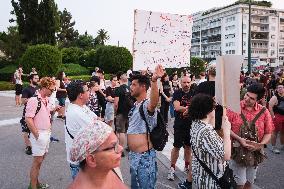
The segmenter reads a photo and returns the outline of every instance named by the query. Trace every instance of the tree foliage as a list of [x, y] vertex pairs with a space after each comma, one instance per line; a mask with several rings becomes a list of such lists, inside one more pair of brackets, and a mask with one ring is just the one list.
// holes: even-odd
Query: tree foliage
[[90, 49], [92, 50], [85, 51], [82, 57], [81, 58], [80, 64], [85, 67], [95, 67], [99, 66], [97, 62], [96, 61], [96, 50], [94, 49]]
[[195, 75], [196, 76], [197, 76], [201, 73], [199, 72], [204, 72], [205, 70], [205, 60], [204, 62], [201, 58], [195, 57], [191, 57], [190, 66], [189, 68], [190, 72], [191, 73]]
[[62, 55], [62, 63], [67, 64], [73, 63], [74, 64], [79, 64], [82, 56], [83, 56], [84, 53], [83, 50], [77, 47], [71, 47], [67, 48], [63, 48], [61, 51]]
[[37, 69], [40, 76], [54, 76], [58, 71], [58, 70], [62, 63], [62, 58], [60, 50], [57, 47], [45, 44], [41, 44], [39, 45], [29, 46], [28, 48], [21, 58], [20, 62], [25, 70], [31, 70], [32, 67], [35, 67]]
[[107, 46], [100, 46], [96, 51], [96, 53], [93, 67], [97, 66], [97, 65], [101, 68], [107, 73], [116, 73], [120, 71], [126, 72], [128, 69], [132, 68], [133, 62], [133, 58], [130, 52], [125, 47]]
[[93, 36], [88, 34], [86, 30], [85, 34], [81, 35], [79, 35], [74, 44], [74, 46], [81, 48], [85, 50], [89, 50], [95, 48], [95, 43], [94, 43], [95, 41], [93, 37]]
[[95, 39], [95, 45], [105, 45], [105, 42], [110, 38], [107, 32], [108, 31], [103, 30], [105, 29], [100, 29], [97, 33], [97, 37]]
[[78, 37], [79, 35], [78, 31], [74, 29], [75, 23], [75, 21], [72, 21], [72, 16], [70, 12], [68, 12], [66, 8], [62, 11], [59, 11], [60, 21], [60, 26], [58, 34], [57, 32], [57, 37], [59, 45], [59, 46], [64, 47], [70, 47]]
[[17, 0], [19, 1], [12, 0], [11, 2], [14, 9], [11, 13], [16, 16], [16, 20], [12, 19], [9, 21], [13, 22], [16, 21], [18, 26], [18, 30], [21, 37], [21, 41], [24, 43], [33, 44], [44, 43], [51, 44], [55, 44], [56, 40], [55, 39], [55, 33], [58, 29], [58, 22], [59, 20], [57, 6], [53, 0], [43, 0], [38, 3], [38, 0]]
[[24, 52], [26, 47], [21, 41], [21, 38], [19, 34], [18, 30], [16, 26], [10, 26], [12, 27], [8, 27], [8, 31], [6, 32], [1, 32], [0, 35], [0, 50], [5, 53], [6, 59], [13, 61], [17, 60]]

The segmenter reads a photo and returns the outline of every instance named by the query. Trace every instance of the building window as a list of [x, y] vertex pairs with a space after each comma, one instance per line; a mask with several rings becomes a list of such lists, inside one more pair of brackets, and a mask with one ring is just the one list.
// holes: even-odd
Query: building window
[[275, 43], [273, 41], [271, 44], [271, 47], [275, 47]]
[[235, 54], [235, 50], [232, 50], [232, 54]]
[[273, 50], [271, 50], [271, 55], [272, 57], [275, 53], [275, 51]]

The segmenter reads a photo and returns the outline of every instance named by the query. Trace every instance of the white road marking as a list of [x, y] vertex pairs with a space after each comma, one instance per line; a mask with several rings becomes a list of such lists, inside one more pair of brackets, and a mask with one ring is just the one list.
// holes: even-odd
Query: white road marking
[[11, 125], [19, 123], [20, 119], [22, 118], [19, 117], [17, 118], [2, 120], [0, 122], [0, 127], [8, 126]]

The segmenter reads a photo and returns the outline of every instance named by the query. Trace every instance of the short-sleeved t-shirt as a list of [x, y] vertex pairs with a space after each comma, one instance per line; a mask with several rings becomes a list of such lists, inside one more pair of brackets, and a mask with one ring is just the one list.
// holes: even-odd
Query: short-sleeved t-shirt
[[[175, 101], [179, 101], [181, 106], [185, 107], [190, 105], [190, 101], [193, 95], [192, 91], [190, 91], [186, 93], [181, 89], [179, 90], [174, 92], [173, 97], [173, 102]], [[175, 122], [174, 126], [186, 123], [188, 123], [189, 119], [188, 117], [184, 117], [182, 112], [176, 112], [175, 117]]]
[[[146, 123], [145, 122], [142, 118], [139, 111], [140, 107], [141, 106], [143, 101], [139, 103], [136, 102], [133, 108], [130, 110], [129, 115], [129, 126], [127, 132], [127, 134], [143, 134], [147, 133], [146, 127]], [[149, 115], [147, 108], [149, 103], [149, 100], [146, 100], [143, 105], [143, 110], [147, 121], [149, 125], [150, 131], [150, 133], [157, 124], [157, 113], [156, 109], [153, 115]]]
[[[91, 124], [97, 119], [97, 115], [86, 106], [87, 105], [81, 106], [77, 105], [72, 103], [70, 103], [66, 111], [66, 121], [65, 125], [68, 129], [69, 132], [74, 138], [75, 136], [81, 128], [85, 127]], [[73, 140], [69, 135], [66, 129], [65, 130], [65, 140], [67, 156], [67, 161], [70, 163], [74, 164], [78, 164], [78, 162], [72, 162], [70, 159], [70, 149], [72, 145]]]
[[[37, 129], [42, 130], [49, 130], [51, 127], [51, 119], [50, 121], [51, 116], [50, 112], [51, 110], [50, 105], [47, 98], [42, 98], [40, 94], [38, 92], [37, 97], [31, 97], [28, 101], [26, 106], [26, 110], [25, 117], [32, 118], [33, 118], [34, 124]], [[41, 107], [37, 114], [36, 115], [36, 111], [38, 106], [38, 99], [40, 99], [41, 103]]]
[[128, 109], [125, 107], [126, 105], [125, 101], [124, 103], [125, 96], [125, 92], [130, 92], [130, 88], [125, 84], [121, 85], [120, 87], [116, 88], [115, 93], [114, 91], [115, 97], [119, 97], [118, 108], [117, 110], [117, 114], [123, 114], [124, 116], [125, 112], [125, 109]]
[[29, 86], [25, 88], [24, 88], [22, 92], [22, 98], [27, 98], [28, 99], [32, 97], [32, 95], [33, 97], [35, 93], [38, 89], [38, 87], [35, 87]]
[[113, 99], [115, 96], [115, 92], [116, 88], [113, 88], [109, 86], [108, 88], [107, 86], [105, 93], [106, 93], [106, 97], [111, 96]]

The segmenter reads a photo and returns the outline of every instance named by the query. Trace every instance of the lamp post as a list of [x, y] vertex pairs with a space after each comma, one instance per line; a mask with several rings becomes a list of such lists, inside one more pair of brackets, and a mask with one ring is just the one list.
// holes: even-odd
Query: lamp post
[[248, 31], [248, 72], [251, 73], [251, 0], [249, 0], [249, 16]]

